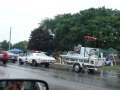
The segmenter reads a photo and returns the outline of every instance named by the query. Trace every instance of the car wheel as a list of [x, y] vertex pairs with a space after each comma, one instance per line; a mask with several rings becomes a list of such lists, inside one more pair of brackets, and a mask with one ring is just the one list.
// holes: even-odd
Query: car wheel
[[12, 63], [15, 63], [17, 61], [13, 60]]
[[32, 66], [37, 67], [38, 64], [37, 63], [34, 59], [32, 62]]
[[21, 59], [19, 61], [19, 65], [22, 65], [23, 63]]
[[45, 66], [45, 68], [48, 68], [49, 67], [49, 63], [46, 63]]
[[77, 73], [81, 72], [82, 68], [81, 68], [80, 64], [77, 63], [73, 65], [73, 70]]
[[6, 65], [7, 61], [3, 61], [3, 64]]

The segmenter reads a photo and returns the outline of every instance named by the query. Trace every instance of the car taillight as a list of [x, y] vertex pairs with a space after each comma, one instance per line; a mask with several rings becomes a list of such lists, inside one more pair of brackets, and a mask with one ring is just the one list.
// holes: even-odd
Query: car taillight
[[4, 52], [3, 57], [8, 58], [9, 58], [9, 56], [6, 52], [5, 54]]

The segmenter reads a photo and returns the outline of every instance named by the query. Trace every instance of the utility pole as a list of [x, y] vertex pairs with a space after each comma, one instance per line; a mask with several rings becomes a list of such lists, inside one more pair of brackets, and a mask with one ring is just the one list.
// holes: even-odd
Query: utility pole
[[12, 27], [10, 27], [10, 31], [9, 40], [9, 51], [11, 48], [11, 33]]

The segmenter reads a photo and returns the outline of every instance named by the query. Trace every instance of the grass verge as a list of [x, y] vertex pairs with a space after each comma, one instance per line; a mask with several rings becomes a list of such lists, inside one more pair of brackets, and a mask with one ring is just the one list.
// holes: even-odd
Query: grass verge
[[116, 62], [116, 66], [103, 66], [102, 69], [105, 70], [115, 70], [120, 71], [120, 60], [119, 60], [117, 61]]
[[116, 65], [118, 66], [103, 66], [102, 69], [105, 70], [115, 70], [120, 71], [120, 65]]

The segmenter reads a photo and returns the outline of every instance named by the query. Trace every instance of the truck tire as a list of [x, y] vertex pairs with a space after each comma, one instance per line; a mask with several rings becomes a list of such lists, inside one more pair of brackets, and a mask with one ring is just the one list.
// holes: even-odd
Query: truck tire
[[45, 66], [45, 68], [48, 68], [49, 67], [49, 63], [46, 63]]
[[20, 58], [19, 61], [19, 65], [20, 65], [24, 64]]
[[32, 66], [37, 67], [38, 65], [36, 61], [34, 59], [32, 62]]
[[73, 70], [77, 73], [81, 72], [82, 70], [82, 68], [79, 63], [75, 63], [73, 66]]

